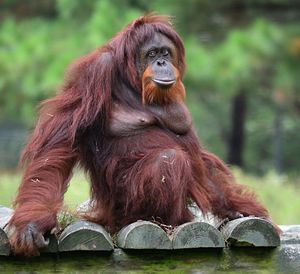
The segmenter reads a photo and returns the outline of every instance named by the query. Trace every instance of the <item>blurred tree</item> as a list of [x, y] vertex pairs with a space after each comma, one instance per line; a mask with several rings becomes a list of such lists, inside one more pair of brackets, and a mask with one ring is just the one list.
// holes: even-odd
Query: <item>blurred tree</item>
[[125, 13], [107, 0], [95, 1], [57, 0], [57, 12], [58, 16], [55, 20], [49, 21], [38, 17], [19, 22], [10, 17], [6, 18], [0, 26], [0, 121], [20, 121], [29, 125], [35, 120], [35, 106], [42, 100], [54, 94], [63, 80], [63, 76], [67, 66], [76, 58], [90, 51], [104, 43], [125, 25], [139, 14], [135, 10]]
[[0, 20], [8, 16], [12, 16], [18, 19], [22, 19], [29, 18], [36, 16], [41, 16], [51, 18], [55, 17], [57, 15], [55, 7], [56, 0], [38, 0], [40, 1], [32, 0], [0, 0]]
[[[247, 107], [249, 98], [254, 98], [273, 102], [272, 97], [273, 92], [281, 88], [285, 93], [294, 92], [294, 88], [286, 86], [283, 88], [282, 84], [287, 83], [297, 83], [295, 72], [291, 73], [285, 68], [285, 77], [281, 80], [282, 76], [280, 72], [282, 66], [285, 67], [290, 65], [291, 60], [288, 56], [289, 52], [285, 45], [292, 39], [286, 32], [286, 28], [280, 28], [276, 25], [263, 20], [260, 20], [248, 28], [231, 31], [225, 40], [218, 45], [203, 52], [203, 48], [199, 46], [199, 50], [194, 50], [188, 53], [188, 63], [192, 66], [191, 70], [198, 73], [189, 73], [188, 78], [188, 82], [194, 82], [193, 86], [197, 86], [203, 89], [202, 102], [204, 96], [211, 96], [211, 91], [219, 93], [219, 98], [223, 98], [223, 105], [227, 100], [227, 106], [231, 100], [231, 124], [225, 123], [221, 123], [221, 135], [224, 142], [228, 144], [228, 159], [231, 164], [242, 166], [243, 164], [244, 151], [246, 132], [247, 112], [257, 111], [255, 106], [252, 110]], [[282, 148], [280, 149], [282, 143], [281, 114], [274, 125], [274, 128], [278, 130], [275, 134], [274, 145], [278, 148], [273, 151], [277, 151], [274, 157], [279, 172], [282, 167]], [[300, 67], [299, 62], [293, 66], [293, 71], [298, 71]], [[274, 118], [276, 112], [278, 116], [277, 110], [273, 114]], [[251, 147], [252, 151], [256, 147]], [[204, 91], [208, 90], [209, 94]]]

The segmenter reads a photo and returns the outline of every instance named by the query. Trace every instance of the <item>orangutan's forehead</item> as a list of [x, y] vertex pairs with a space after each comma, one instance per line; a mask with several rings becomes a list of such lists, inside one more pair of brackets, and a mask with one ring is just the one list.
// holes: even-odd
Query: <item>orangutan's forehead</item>
[[175, 48], [174, 44], [172, 42], [169, 38], [164, 35], [160, 33], [156, 33], [146, 41], [145, 42], [144, 46], [142, 47], [142, 51], [146, 51], [154, 47], [158, 48], [165, 47], [171, 48]]

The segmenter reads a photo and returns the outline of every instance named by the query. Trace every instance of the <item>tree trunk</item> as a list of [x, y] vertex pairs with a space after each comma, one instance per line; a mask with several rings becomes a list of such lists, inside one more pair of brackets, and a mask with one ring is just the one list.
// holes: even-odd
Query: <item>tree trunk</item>
[[275, 169], [278, 174], [282, 174], [284, 169], [283, 164], [283, 110], [281, 106], [280, 105], [276, 105], [276, 109], [274, 125], [274, 163]]
[[246, 109], [247, 101], [246, 94], [242, 91], [235, 95], [232, 102], [231, 125], [231, 129], [229, 138], [228, 151], [228, 162], [233, 165], [241, 167], [243, 166], [243, 154], [245, 138], [245, 127], [246, 115], [247, 107]]

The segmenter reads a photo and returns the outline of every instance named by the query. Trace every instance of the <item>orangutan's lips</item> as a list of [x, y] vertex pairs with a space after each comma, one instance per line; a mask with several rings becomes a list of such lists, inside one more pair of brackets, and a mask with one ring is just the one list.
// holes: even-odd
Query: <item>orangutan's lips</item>
[[159, 85], [160, 86], [166, 87], [169, 86], [173, 85], [176, 81], [175, 79], [160, 79], [152, 78], [152, 81]]

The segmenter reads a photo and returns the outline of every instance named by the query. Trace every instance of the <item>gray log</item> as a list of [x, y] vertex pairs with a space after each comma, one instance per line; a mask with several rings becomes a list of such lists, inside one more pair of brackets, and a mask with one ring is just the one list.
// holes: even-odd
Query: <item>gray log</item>
[[118, 233], [117, 238], [117, 243], [118, 247], [125, 249], [172, 249], [172, 245], [171, 241], [163, 229], [157, 225], [148, 221], [137, 221], [125, 227]]
[[276, 247], [280, 245], [280, 238], [275, 228], [269, 221], [255, 217], [244, 217], [228, 222], [221, 230], [225, 240], [232, 246], [244, 246], [267, 247]]
[[173, 235], [172, 234], [173, 240], [173, 248], [176, 249], [204, 248], [221, 248], [225, 247], [225, 243], [222, 234], [213, 226], [207, 223], [203, 222], [190, 222], [181, 225], [176, 228]]
[[10, 219], [13, 214], [14, 211], [12, 209], [2, 206], [0, 206], [0, 227], [2, 228], [8, 223]]
[[10, 247], [9, 240], [5, 231], [4, 230], [5, 225], [7, 224], [11, 217], [13, 213], [13, 210], [9, 208], [1, 206], [0, 207], [0, 255], [8, 256], [10, 253]]
[[58, 240], [56, 236], [57, 235], [49, 235], [51, 236], [46, 236], [46, 239], [49, 239], [49, 243], [47, 247], [41, 250], [41, 253], [57, 253], [58, 251]]
[[8, 256], [10, 253], [10, 247], [8, 238], [5, 232], [1, 227], [0, 230], [0, 255], [3, 255]]
[[66, 228], [63, 232], [59, 238], [59, 251], [109, 251], [113, 250], [113, 245], [112, 240], [110, 236], [104, 228], [100, 225], [86, 221], [77, 221]]
[[281, 240], [281, 244], [292, 245], [299, 245], [300, 243], [300, 225], [281, 225], [280, 227], [283, 233], [280, 236]]
[[[0, 206], [0, 255], [9, 255], [10, 253], [10, 247], [8, 237], [7, 235], [9, 234], [7, 226], [4, 230], [4, 228], [7, 224], [11, 218], [14, 212], [15, 211], [11, 209], [6, 207]], [[58, 242], [55, 236], [56, 235], [50, 235], [49, 240], [49, 244], [45, 249], [41, 250], [41, 252], [46, 253], [56, 253], [58, 250]]]

